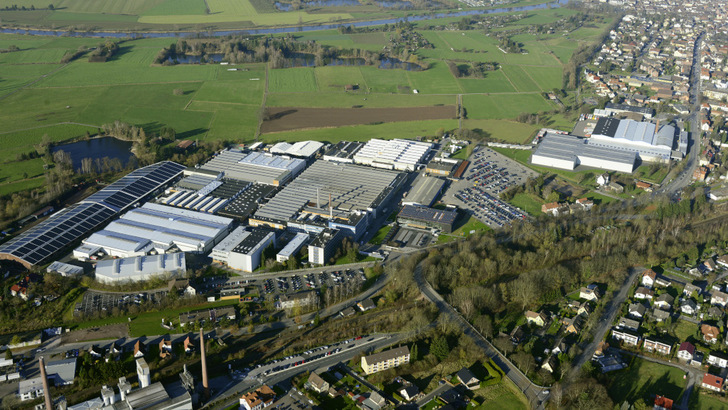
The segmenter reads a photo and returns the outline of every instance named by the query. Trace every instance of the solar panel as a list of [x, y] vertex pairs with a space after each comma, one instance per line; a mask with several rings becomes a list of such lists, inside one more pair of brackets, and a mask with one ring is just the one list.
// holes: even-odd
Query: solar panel
[[79, 203], [70, 206], [58, 212], [48, 219], [8, 242], [0, 246], [0, 254], [7, 254], [32, 265], [39, 263], [53, 255], [57, 251], [66, 247], [125, 209], [133, 205], [140, 199], [156, 190], [183, 171], [185, 167], [174, 162], [166, 161], [135, 170]]

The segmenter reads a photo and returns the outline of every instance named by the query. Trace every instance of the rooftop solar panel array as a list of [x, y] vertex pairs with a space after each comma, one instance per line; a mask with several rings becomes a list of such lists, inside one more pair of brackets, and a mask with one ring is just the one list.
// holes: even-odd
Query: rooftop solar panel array
[[136, 170], [79, 203], [61, 210], [45, 221], [23, 233], [10, 241], [0, 246], [0, 258], [19, 260], [27, 266], [38, 264], [60, 251], [106, 222], [121, 211], [129, 207], [180, 174], [186, 167], [173, 162], [165, 161]]

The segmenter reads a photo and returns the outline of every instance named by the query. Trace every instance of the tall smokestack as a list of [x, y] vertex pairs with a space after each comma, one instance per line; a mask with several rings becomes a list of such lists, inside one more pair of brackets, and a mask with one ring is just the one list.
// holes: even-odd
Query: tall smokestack
[[45, 401], [45, 406], [46, 410], [53, 410], [51, 395], [49, 388], [46, 371], [44, 359], [41, 355], [39, 358], [39, 364]]
[[332, 196], [330, 192], [329, 195], [329, 215], [330, 219], [333, 219], [332, 199]]
[[209, 388], [207, 371], [206, 360], [205, 342], [204, 337], [203, 329], [201, 327], [200, 332], [200, 345], [201, 357], [202, 377], [203, 389], [205, 398], [209, 398]]

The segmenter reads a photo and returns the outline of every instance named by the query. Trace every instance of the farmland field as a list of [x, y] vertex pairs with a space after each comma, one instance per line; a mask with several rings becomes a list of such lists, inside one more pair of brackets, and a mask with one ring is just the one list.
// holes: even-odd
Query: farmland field
[[[55, 142], [95, 133], [101, 125], [118, 120], [144, 127], [148, 133], [156, 133], [163, 127], [173, 127], [181, 139], [252, 141], [258, 133], [262, 141], [317, 139], [327, 141], [429, 136], [458, 128], [454, 106], [461, 100], [467, 115], [462, 122], [464, 128], [482, 129], [498, 140], [526, 144], [537, 127], [512, 121], [520, 114], [548, 111], [558, 108], [539, 93], [561, 86], [562, 67], [578, 44], [590, 41], [602, 31], [598, 26], [580, 28], [567, 35], [516, 35], [528, 54], [506, 54], [498, 49], [498, 39], [481, 31], [420, 31], [435, 47], [419, 49], [414, 57], [426, 70], [380, 69], [375, 66], [336, 66], [271, 69], [262, 63], [233, 65], [203, 64], [164, 66], [151, 65], [161, 48], [177, 41], [173, 38], [128, 39], [121, 41], [119, 52], [106, 63], [90, 63], [85, 55], [65, 65], [59, 62], [66, 53], [82, 47], [93, 47], [105, 40], [94, 38], [52, 37], [7, 34], [0, 36], [0, 50], [19, 49], [0, 54], [0, 135], [5, 145], [0, 157], [0, 195], [43, 184], [38, 162], [18, 161], [20, 154], [28, 154], [44, 136]], [[43, 21], [62, 19], [67, 22], [108, 20], [109, 27], [138, 27], [140, 20], [149, 19], [183, 25], [182, 20], [195, 24], [218, 19], [236, 19], [240, 27], [251, 24], [296, 24], [313, 20], [332, 22], [350, 10], [342, 6], [332, 13], [279, 12], [263, 0], [206, 0], [212, 14], [207, 14], [203, 0], [133, 0], [123, 3], [100, 3], [89, 0], [62, 0], [63, 10], [0, 11], [3, 23], [25, 16]], [[366, 32], [347, 34], [338, 30], [303, 31], [292, 36], [300, 41], [313, 41], [333, 47], [359, 48], [376, 52], [389, 45], [394, 32]], [[455, 78], [447, 66], [447, 61], [471, 65], [476, 62], [497, 62], [498, 69], [485, 72], [485, 78]], [[310, 108], [258, 127], [263, 101], [271, 113], [291, 107]], [[540, 19], [551, 21], [574, 12], [566, 9], [534, 11], [513, 26]], [[0, 0], [0, 5], [31, 6], [31, 0]], [[342, 110], [339, 116], [326, 108]], [[345, 85], [356, 85], [355, 89], [347, 91]]]
[[354, 125], [429, 120], [454, 118], [456, 113], [455, 106], [440, 106], [438, 107], [378, 108], [326, 108], [282, 107], [269, 110], [271, 119], [264, 122], [261, 130], [263, 133], [295, 130], [299, 129], [337, 127]]

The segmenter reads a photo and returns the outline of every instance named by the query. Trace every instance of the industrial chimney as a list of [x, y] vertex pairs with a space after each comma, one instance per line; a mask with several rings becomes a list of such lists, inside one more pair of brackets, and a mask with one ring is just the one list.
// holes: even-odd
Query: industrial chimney
[[207, 372], [206, 361], [206, 353], [204, 335], [203, 329], [201, 327], [200, 332], [200, 344], [201, 358], [202, 376], [203, 390], [205, 398], [209, 398], [209, 388]]
[[49, 388], [46, 371], [44, 360], [42, 356], [39, 359], [39, 365], [41, 376], [44, 395], [45, 401], [45, 406], [46, 410], [53, 410], [51, 395]]
[[332, 199], [332, 195], [333, 194], [329, 193], [329, 219], [333, 220], [333, 216]]

